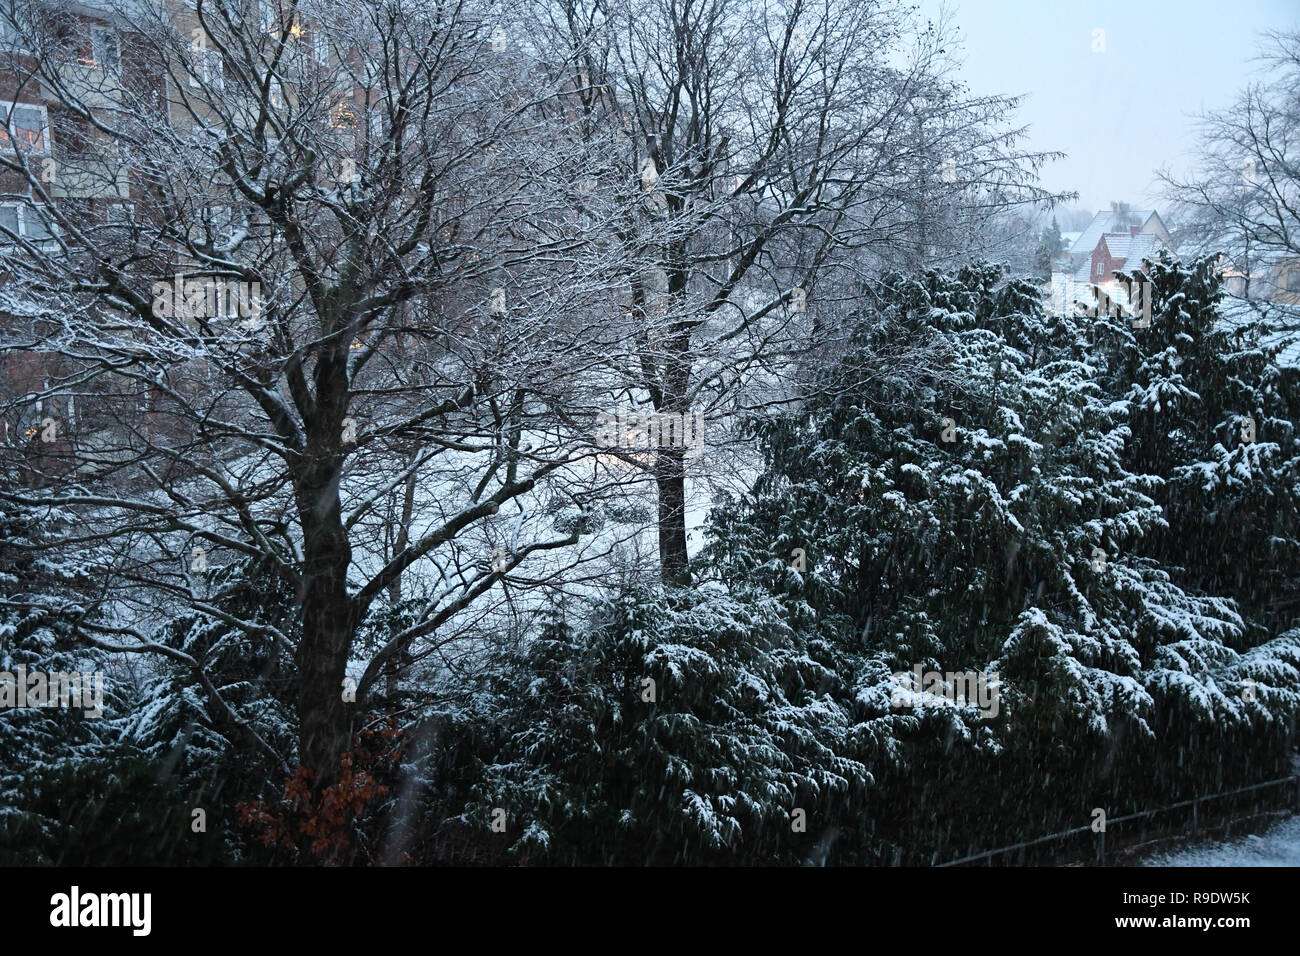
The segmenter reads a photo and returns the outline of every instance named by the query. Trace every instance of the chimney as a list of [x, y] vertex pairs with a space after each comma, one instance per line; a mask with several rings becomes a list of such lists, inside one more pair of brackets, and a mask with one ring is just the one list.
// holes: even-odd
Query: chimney
[[1136, 225], [1130, 225], [1130, 236], [1136, 236], [1140, 230], [1140, 226]]

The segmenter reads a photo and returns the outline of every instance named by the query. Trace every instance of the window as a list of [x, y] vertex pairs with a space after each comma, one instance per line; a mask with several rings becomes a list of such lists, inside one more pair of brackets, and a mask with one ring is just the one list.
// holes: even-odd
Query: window
[[276, 5], [268, 0], [258, 0], [258, 12], [259, 28], [263, 33], [276, 34], [280, 33], [279, 13]]
[[120, 52], [119, 39], [116, 31], [109, 29], [94, 29], [92, 33], [92, 53], [94, 64], [107, 73], [117, 73], [120, 69]]
[[373, 143], [381, 143], [384, 137], [387, 124], [387, 118], [380, 104], [376, 104], [373, 108], [367, 110], [367, 130], [369, 139]]
[[222, 54], [219, 50], [209, 49], [204, 46], [192, 45], [190, 49], [192, 66], [189, 82], [190, 86], [195, 87], [205, 86], [220, 90], [224, 88], [224, 78]]
[[1300, 266], [1295, 266], [1288, 270], [1284, 278], [1284, 287], [1287, 292], [1300, 293]]
[[217, 205], [204, 207], [201, 212], [201, 220], [206, 230], [210, 232], [216, 237], [223, 237], [230, 234], [230, 226], [232, 218], [232, 209], [228, 206]]
[[27, 38], [30, 33], [27, 24], [27, 18], [10, 4], [0, 5], [0, 47], [15, 47], [19, 49], [25, 49], [27, 45]]
[[239, 233], [248, 231], [248, 221], [243, 218], [236, 218], [230, 206], [216, 205], [204, 207], [200, 210], [200, 222], [192, 231], [192, 240], [198, 243], [210, 242], [217, 246], [227, 246]]
[[0, 103], [0, 110], [6, 111], [7, 119], [4, 130], [0, 132], [0, 145], [9, 148], [15, 147], [28, 152], [43, 154], [49, 152], [48, 115], [45, 107], [32, 104], [12, 104]]
[[115, 230], [128, 231], [134, 224], [134, 205], [130, 203], [114, 203], [107, 206], [106, 213], [106, 223]]
[[1102, 262], [1098, 262], [1096, 266], [1096, 275], [1100, 277], [1103, 273], [1104, 264]]
[[316, 61], [320, 65], [325, 66], [329, 64], [329, 41], [327, 36], [320, 30], [313, 32], [312, 38], [313, 50], [313, 55]]
[[22, 234], [35, 242], [43, 242], [53, 239], [53, 234], [49, 223], [37, 209], [22, 207]]
[[8, 231], [0, 234], [0, 243], [11, 242], [10, 233], [36, 243], [48, 242], [55, 237], [50, 224], [39, 208], [22, 203], [0, 203], [0, 227]]
[[356, 128], [357, 120], [354, 103], [349, 99], [344, 98], [336, 102], [330, 112], [330, 126], [336, 128]]
[[60, 152], [66, 160], [78, 165], [89, 163], [96, 152], [94, 144], [94, 130], [90, 122], [76, 115], [68, 114], [60, 121]]

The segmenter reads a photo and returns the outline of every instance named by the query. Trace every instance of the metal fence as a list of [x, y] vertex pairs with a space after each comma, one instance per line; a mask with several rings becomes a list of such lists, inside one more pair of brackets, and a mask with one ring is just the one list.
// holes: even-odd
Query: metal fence
[[[1296, 810], [1300, 811], [1300, 774], [1298, 774], [1228, 791], [1206, 795], [1160, 807], [1106, 820], [1105, 827], [1136, 820], [1148, 818], [1157, 814], [1187, 807], [1192, 808], [1190, 837], [1195, 837], [1198, 830], [1200, 805], [1205, 802], [1289, 783], [1296, 787], [1293, 802]], [[963, 857], [936, 865], [940, 867], [956, 866], [980, 860], [987, 860], [989, 866], [994, 856], [1092, 831], [1094, 827], [1090, 824], [1023, 842]], [[1097, 865], [1105, 865], [1105, 829], [1095, 833]]]

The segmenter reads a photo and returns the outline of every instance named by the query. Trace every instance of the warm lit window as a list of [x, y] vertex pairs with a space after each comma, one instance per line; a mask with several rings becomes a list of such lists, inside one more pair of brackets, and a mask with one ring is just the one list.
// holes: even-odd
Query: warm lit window
[[45, 107], [32, 104], [8, 104], [0, 103], [0, 109], [7, 113], [7, 120], [0, 134], [0, 144], [7, 148], [17, 147], [25, 151], [36, 153], [47, 153], [49, 141], [48, 130], [48, 115]]
[[337, 128], [355, 128], [357, 124], [357, 118], [354, 103], [349, 99], [343, 99], [335, 103], [330, 114], [330, 126]]

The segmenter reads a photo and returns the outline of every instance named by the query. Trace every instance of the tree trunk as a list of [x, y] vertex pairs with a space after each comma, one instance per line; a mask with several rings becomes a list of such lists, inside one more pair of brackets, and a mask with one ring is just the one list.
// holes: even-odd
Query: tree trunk
[[658, 534], [662, 576], [665, 583], [687, 586], [690, 582], [685, 523], [685, 471], [683, 450], [674, 448], [660, 448], [655, 473], [658, 492]]
[[342, 520], [339, 487], [345, 450], [343, 430], [349, 389], [345, 353], [339, 348], [320, 357], [316, 371], [316, 414], [308, 434], [307, 452], [295, 478], [297, 504], [303, 531], [302, 614], [303, 631], [298, 648], [300, 763], [314, 772], [316, 789], [332, 784], [339, 768], [339, 758], [350, 744], [349, 705], [343, 701], [343, 681], [357, 623], [355, 605], [347, 592], [347, 575], [351, 560], [350, 543]]
[[[658, 524], [661, 572], [664, 583], [688, 587], [690, 580], [686, 536], [685, 448], [666, 446], [661, 440], [654, 470], [658, 493]], [[661, 411], [683, 415], [683, 434], [686, 430], [685, 421], [690, 418], [689, 391], [691, 371], [692, 330], [688, 322], [677, 320], [668, 336], [661, 383]], [[684, 268], [679, 266], [667, 271], [669, 299], [680, 303], [679, 308], [685, 306], [688, 276]], [[679, 250], [674, 259], [679, 262], [685, 257]]]
[[315, 474], [301, 486], [299, 507], [303, 516], [304, 546], [302, 612], [303, 630], [297, 652], [299, 679], [299, 725], [300, 763], [314, 772], [318, 787], [328, 786], [334, 780], [340, 757], [349, 745], [349, 717], [343, 697], [343, 682], [356, 623], [354, 606], [347, 592], [346, 577], [351, 558], [350, 545], [342, 524], [336, 470], [332, 476]]

